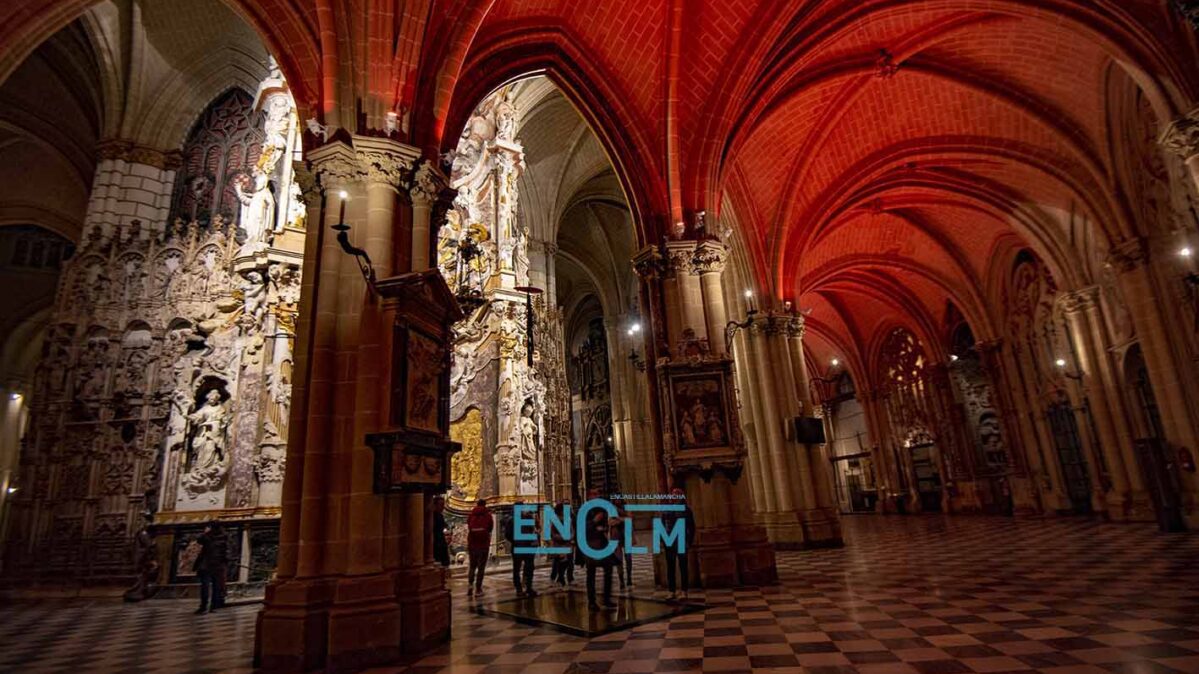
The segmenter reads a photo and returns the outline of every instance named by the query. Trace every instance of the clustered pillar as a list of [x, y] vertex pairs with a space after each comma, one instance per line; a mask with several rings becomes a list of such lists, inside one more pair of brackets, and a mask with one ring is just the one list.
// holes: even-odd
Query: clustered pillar
[[[669, 412], [660, 412], [668, 483], [682, 488], [695, 513], [697, 525], [695, 565], [705, 588], [774, 582], [777, 577], [773, 552], [764, 531], [755, 521], [748, 480], [743, 479], [744, 448], [736, 419], [736, 400], [728, 400], [728, 410], [733, 428], [725, 429], [729, 435], [728, 446], [717, 451], [707, 462], [692, 462], [674, 434], [674, 420]], [[696, 368], [696, 372], [724, 372], [725, 381], [731, 382], [729, 358], [725, 355], [723, 325], [727, 321], [722, 278], [728, 254], [725, 244], [715, 241], [676, 240], [640, 251], [633, 263], [648, 288], [647, 297], [661, 296], [662, 305], [651, 313], [659, 340], [649, 340], [659, 351], [651, 361], [656, 369], [660, 410], [670, 409], [669, 373]]]
[[423, 495], [380, 495], [373, 492], [373, 453], [364, 443], [365, 434], [379, 430], [385, 396], [382, 363], [390, 333], [381, 305], [356, 262], [340, 246], [332, 229], [344, 213], [351, 243], [367, 252], [380, 278], [405, 270], [394, 269], [397, 196], [419, 151], [387, 138], [354, 136], [351, 142], [334, 141], [308, 152], [307, 158], [323, 192], [323, 210], [310, 200], [309, 221], [322, 224], [308, 236], [306, 259], [316, 261], [302, 286], [299, 344], [308, 347], [297, 353], [293, 409], [276, 580], [268, 586], [265, 606], [259, 617], [256, 657], [263, 668], [276, 671], [347, 670], [394, 660], [406, 652], [417, 650], [448, 634], [448, 596], [442, 571], [429, 563], [427, 551]]
[[746, 395], [750, 396], [755, 430], [754, 461], [763, 471], [764, 492], [759, 499], [759, 517], [776, 547], [789, 548], [830, 546], [842, 543], [831, 484], [830, 466], [821, 444], [802, 443], [796, 435], [795, 417], [813, 415], [802, 343], [805, 319], [797, 313], [782, 311], [754, 317], [747, 330], [744, 353], [738, 362], [749, 371]]

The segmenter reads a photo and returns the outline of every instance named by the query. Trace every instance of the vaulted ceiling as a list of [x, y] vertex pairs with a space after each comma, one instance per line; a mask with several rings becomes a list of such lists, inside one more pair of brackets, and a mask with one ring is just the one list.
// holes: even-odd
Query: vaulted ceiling
[[[853, 361], [890, 326], [900, 322], [926, 341], [931, 358], [945, 357], [937, 336], [947, 315], [961, 313], [981, 339], [993, 335], [1002, 319], [994, 280], [1019, 248], [1034, 250], [1063, 288], [1093, 283], [1098, 263], [1112, 243], [1154, 231], [1124, 167], [1129, 154], [1153, 153], [1159, 131], [1199, 102], [1199, 50], [1191, 27], [1160, 0], [587, 0], [229, 0], [229, 5], [260, 33], [292, 82], [302, 113], [335, 125], [380, 128], [385, 110], [396, 110], [410, 119], [411, 140], [432, 154], [447, 149], [474, 105], [495, 88], [533, 73], [545, 73], [595, 132], [589, 141], [559, 108], [562, 129], [548, 135], [558, 148], [594, 142], [610, 158], [640, 244], [659, 241], [670, 225], [701, 209], [735, 229], [747, 275], [763, 297], [811, 308], [812, 347]], [[0, 7], [0, 74], [3, 78], [40, 41], [93, 0], [39, 0]], [[537, 189], [545, 219], [532, 226], [549, 230], [570, 208], [569, 199]], [[566, 192], [588, 184], [585, 170]]]

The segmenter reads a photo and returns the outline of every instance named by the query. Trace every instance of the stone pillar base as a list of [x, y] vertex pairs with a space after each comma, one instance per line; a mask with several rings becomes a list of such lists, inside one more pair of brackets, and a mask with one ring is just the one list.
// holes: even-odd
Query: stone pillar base
[[324, 579], [319, 580], [288, 580], [269, 583], [266, 588], [264, 607], [257, 617], [254, 662], [254, 666], [268, 672], [303, 672], [322, 667], [326, 660], [328, 612], [334, 592], [334, 581]]
[[1128, 493], [1123, 509], [1123, 521], [1130, 522], [1157, 522], [1157, 516], [1154, 504], [1149, 493], [1145, 491], [1133, 491]]
[[956, 495], [951, 495], [949, 489], [945, 489], [946, 497], [945, 509], [947, 513], [964, 513], [977, 514], [983, 511], [982, 499], [981, 499], [979, 483], [974, 480], [962, 480], [955, 483]]
[[733, 542], [736, 550], [739, 585], [769, 585], [777, 583], [778, 579], [777, 567], [774, 548], [767, 538], [767, 533], [763, 528], [755, 526], [745, 526], [736, 529]]
[[703, 588], [732, 587], [737, 584], [737, 555], [732, 543], [732, 529], [723, 527], [706, 529], [700, 528], [697, 532], [695, 549], [697, 562], [699, 583]]
[[802, 513], [801, 517], [804, 536], [804, 546], [810, 548], [838, 547], [844, 544], [838, 516], [835, 511], [828, 509], [814, 509]]
[[767, 539], [765, 530], [760, 526], [749, 525], [744, 527], [699, 530], [695, 548], [699, 583], [704, 589], [735, 587], [750, 585], [766, 585], [777, 582], [777, 571], [773, 547]]
[[795, 512], [767, 512], [758, 514], [757, 518], [765, 532], [767, 539], [777, 550], [794, 550], [803, 548], [805, 539], [803, 529]]
[[396, 581], [393, 573], [381, 573], [368, 576], [343, 578], [337, 581], [335, 598], [328, 615], [328, 640], [325, 667], [326, 672], [349, 672], [397, 660], [401, 653], [401, 623], [400, 608], [395, 596]]
[[327, 672], [349, 672], [397, 661], [401, 656], [418, 654], [448, 639], [450, 632], [450, 596], [444, 585], [444, 571], [431, 567], [338, 579], [294, 580], [268, 585], [265, 605], [258, 618], [254, 665], [267, 672], [302, 672], [318, 669]]
[[401, 650], [405, 653], [417, 653], [425, 651], [449, 639], [451, 630], [451, 608], [450, 593], [446, 585], [446, 570], [436, 565], [400, 572], [396, 577], [396, 595], [399, 601], [401, 619]]

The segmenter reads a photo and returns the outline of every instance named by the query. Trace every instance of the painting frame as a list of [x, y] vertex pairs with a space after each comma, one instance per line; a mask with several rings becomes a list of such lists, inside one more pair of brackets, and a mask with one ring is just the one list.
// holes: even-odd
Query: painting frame
[[672, 415], [671, 421], [679, 452], [690, 452], [698, 450], [712, 450], [730, 446], [727, 392], [723, 372], [722, 371], [676, 372], [668, 378]]

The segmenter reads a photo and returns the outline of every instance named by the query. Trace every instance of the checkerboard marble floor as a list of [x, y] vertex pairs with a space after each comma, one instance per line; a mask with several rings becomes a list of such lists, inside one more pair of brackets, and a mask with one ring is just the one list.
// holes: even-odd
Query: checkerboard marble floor
[[[1083, 520], [1018, 521], [982, 518], [860, 516], [844, 520], [847, 545], [843, 549], [779, 553], [779, 586], [692, 594], [710, 605], [709, 610], [588, 640], [470, 612], [463, 581], [454, 581], [454, 639], [418, 662], [373, 672], [505, 672], [550, 673], [719, 671], [804, 671], [822, 674], [862, 672], [866, 674], [1046, 671], [1061, 674], [1199, 672], [1199, 534], [1160, 534], [1146, 525], [1115, 525]], [[77, 601], [69, 603], [17, 603], [0, 608], [0, 672], [247, 672], [257, 606], [234, 607], [208, 616], [193, 616], [191, 602], [160, 601], [134, 605]], [[513, 595], [508, 575], [489, 575], [487, 602]], [[637, 594], [651, 595], [647, 558], [636, 565]], [[539, 588], [547, 585], [547, 569], [538, 569]]]

